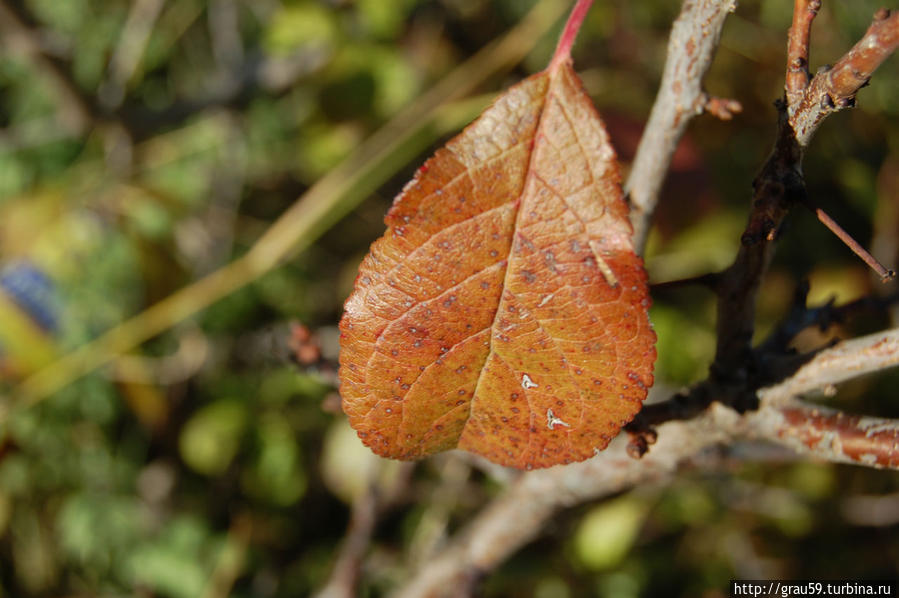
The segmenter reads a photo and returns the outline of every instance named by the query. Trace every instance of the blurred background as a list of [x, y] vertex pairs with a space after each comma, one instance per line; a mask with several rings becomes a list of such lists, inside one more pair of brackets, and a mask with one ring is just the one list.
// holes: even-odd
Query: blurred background
[[[383, 596], [503, 488], [509, 474], [478, 468], [453, 453], [411, 466], [380, 461], [360, 444], [340, 413], [336, 390], [337, 324], [361, 257], [383, 230], [383, 217], [393, 197], [423, 160], [481, 110], [494, 94], [546, 65], [562, 23], [546, 23], [547, 34], [518, 50], [525, 58], [504, 74], [486, 78], [467, 99], [450, 103], [410, 147], [385, 148], [375, 190], [343, 217], [303, 232], [303, 252], [215, 298], [212, 306], [185, 321], [172, 317], [164, 332], [45, 398], [13, 401], [19, 384], [63, 355], [244, 254], [306, 190], [441, 78], [521, 20], [535, 2], [520, 0], [0, 0], [0, 596], [292, 597], [308, 595], [327, 581], [350, 517], [351, 503], [372, 483], [388, 494], [363, 571], [360, 596]], [[485, 579], [486, 596], [723, 596], [730, 578], [899, 578], [899, 474], [794, 460], [779, 450], [739, 444], [726, 450], [725, 468], [692, 467], [669, 486], [644, 488], [563, 513], [548, 531]], [[728, 21], [706, 87], [711, 94], [738, 99], [745, 109], [730, 122], [696, 118], [675, 158], [647, 251], [647, 268], [656, 283], [698, 275], [730, 264], [746, 217], [751, 180], [771, 147], [792, 3], [785, 0], [744, 0]], [[806, 157], [805, 172], [811, 197], [893, 269], [899, 250], [899, 60], [894, 56], [859, 95], [859, 107], [828, 119]], [[669, 27], [681, 7], [671, 0], [597, 0], [573, 53], [627, 169], [660, 79]], [[792, 216], [758, 304], [760, 338], [786, 313], [799, 282], [808, 279], [813, 303], [890, 293], [808, 212]], [[656, 293], [651, 316], [660, 341], [654, 397], [662, 398], [705, 377], [714, 349], [714, 299], [701, 287]], [[812, 67], [835, 60], [864, 33], [877, 2], [831, 0], [814, 23]], [[820, 401], [854, 412], [899, 418], [898, 376], [889, 372], [846, 384]], [[825, 331], [811, 330], [796, 340], [801, 349], [891, 326], [889, 310], [869, 310]]]

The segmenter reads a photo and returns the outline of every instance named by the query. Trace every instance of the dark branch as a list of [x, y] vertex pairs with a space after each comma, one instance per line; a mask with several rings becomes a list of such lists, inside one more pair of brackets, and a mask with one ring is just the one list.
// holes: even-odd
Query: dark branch
[[804, 149], [817, 127], [826, 115], [854, 103], [855, 94], [868, 80], [871, 74], [899, 44], [899, 17], [880, 10], [865, 35], [831, 70], [817, 74], [805, 89], [799, 101], [795, 97], [802, 83], [802, 71], [795, 68], [800, 60], [807, 60], [809, 30], [819, 2], [797, 0], [788, 52], [789, 56], [786, 76], [788, 101], [777, 102], [779, 117], [774, 149], [754, 182], [751, 212], [735, 262], [722, 274], [719, 286], [716, 357], [710, 372], [710, 380], [724, 389], [733, 388], [732, 398], [739, 399], [745, 392], [748, 382], [756, 376], [753, 354], [750, 344], [754, 330], [756, 296], [762, 279], [773, 256], [779, 230], [786, 216], [795, 205], [808, 201], [801, 166]]

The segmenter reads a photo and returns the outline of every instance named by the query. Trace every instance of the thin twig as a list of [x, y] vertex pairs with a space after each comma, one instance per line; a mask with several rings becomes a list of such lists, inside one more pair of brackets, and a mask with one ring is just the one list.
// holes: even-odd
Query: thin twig
[[895, 276], [895, 272], [887, 268], [882, 264], [862, 246], [820, 207], [815, 207], [814, 211], [819, 221], [823, 224], [830, 230], [860, 258], [879, 275], [882, 282], [887, 282]]
[[[649, 449], [657, 426], [669, 421], [691, 419], [702, 413], [716, 400], [731, 399], [733, 394], [748, 400], [743, 407], [757, 408], [760, 396], [770, 403], [784, 400], [823, 387], [828, 388], [850, 377], [899, 365], [899, 331], [890, 331], [863, 338], [831, 344], [829, 348], [798, 355], [789, 350], [789, 343], [803, 330], [815, 325], [823, 329], [863, 309], [883, 309], [899, 299], [899, 294], [882, 297], [866, 297], [835, 307], [832, 301], [815, 308], [806, 307], [808, 284], [804, 283], [797, 289], [793, 304], [787, 315], [766, 340], [753, 349], [747, 362], [752, 369], [752, 377], [746, 377], [743, 388], [723, 389], [717, 380], [708, 379], [696, 385], [687, 392], [679, 393], [664, 401], [647, 405], [625, 428], [631, 437], [628, 449], [632, 457], [641, 458]], [[787, 380], [767, 389], [758, 390], [776, 380]]]
[[690, 120], [705, 109], [708, 99], [702, 88], [702, 79], [710, 66], [719, 42], [720, 34], [727, 15], [735, 9], [735, 0], [685, 0], [679, 16], [672, 27], [662, 81], [624, 189], [630, 201], [635, 244], [638, 253], [642, 253], [660, 191], [676, 148]]

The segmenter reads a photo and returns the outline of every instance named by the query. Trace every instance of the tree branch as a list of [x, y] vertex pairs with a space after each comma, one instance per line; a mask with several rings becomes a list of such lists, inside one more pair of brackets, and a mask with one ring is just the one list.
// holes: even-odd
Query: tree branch
[[827, 461], [863, 465], [879, 468], [899, 469], [899, 420], [852, 415], [830, 408], [807, 404], [797, 400], [789, 400], [785, 404], [760, 410], [748, 417], [748, 434], [784, 445], [796, 452]]
[[[718, 297], [717, 348], [710, 379], [723, 389], [729, 387], [734, 389], [733, 399], [740, 400], [739, 394], [755, 374], [751, 341], [754, 329], [755, 303], [759, 286], [773, 255], [778, 232], [786, 216], [794, 205], [808, 203], [801, 165], [804, 150], [816, 129], [828, 114], [853, 104], [855, 94], [867, 81], [871, 74], [899, 44], [899, 16], [890, 17], [888, 11], [880, 10], [863, 38], [830, 71], [818, 72], [798, 99], [790, 106], [786, 100], [778, 102], [779, 119], [774, 149], [753, 184], [752, 209], [735, 262], [719, 278]], [[797, 0], [795, 7], [801, 13], [795, 15], [790, 37], [787, 94], [797, 94], [801, 78], [792, 64], [807, 55], [808, 33], [818, 3]]]
[[[625, 186], [625, 191], [629, 198], [635, 243], [638, 253], [642, 252], [658, 197], [673, 155], [689, 121], [704, 110], [709, 98], [701, 86], [703, 77], [710, 66], [719, 42], [721, 31], [727, 15], [735, 9], [735, 0], [685, 0], [680, 15], [673, 24], [668, 46], [668, 54], [660, 87]], [[717, 101], [716, 112], [720, 104], [728, 113], [738, 111], [738, 103]]]
[[779, 383], [760, 390], [758, 394], [762, 406], [777, 406], [786, 403], [790, 398], [840, 383], [858, 376], [871, 373], [899, 365], [899, 327], [859, 338], [843, 341], [833, 347], [820, 352], [801, 367], [790, 377]]
[[816, 74], [794, 112], [790, 117], [790, 122], [800, 147], [806, 148], [816, 130], [825, 117], [834, 112], [854, 106], [857, 92], [867, 84], [874, 71], [899, 47], [899, 13], [891, 14], [889, 10], [880, 9], [862, 39], [829, 69], [824, 67]]
[[788, 37], [787, 64], [785, 82], [785, 98], [791, 115], [803, 97], [809, 83], [809, 55], [811, 26], [821, 6], [821, 0], [795, 0], [794, 5], [793, 18]]
[[819, 221], [827, 227], [832, 232], [876, 273], [880, 277], [882, 282], [886, 282], [895, 276], [895, 272], [885, 267], [864, 248], [829, 215], [820, 207], [809, 205], [809, 207], [815, 214]]

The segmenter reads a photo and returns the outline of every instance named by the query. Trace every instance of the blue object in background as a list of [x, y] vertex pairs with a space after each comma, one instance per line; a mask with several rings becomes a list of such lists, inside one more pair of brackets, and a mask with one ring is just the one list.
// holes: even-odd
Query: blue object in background
[[54, 283], [42, 270], [27, 261], [23, 260], [11, 263], [3, 267], [0, 271], [0, 290], [10, 297], [40, 328], [49, 334], [55, 333], [58, 329], [58, 302]]

